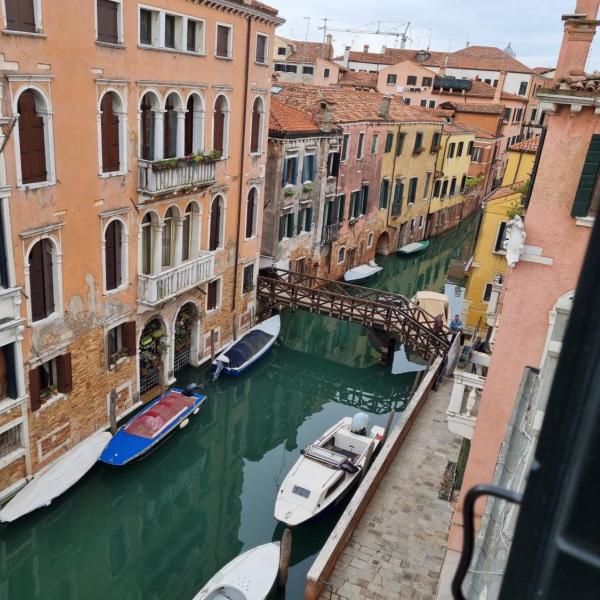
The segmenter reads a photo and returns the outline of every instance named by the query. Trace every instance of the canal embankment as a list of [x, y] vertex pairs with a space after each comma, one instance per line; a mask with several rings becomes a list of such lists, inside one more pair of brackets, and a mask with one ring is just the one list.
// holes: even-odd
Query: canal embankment
[[369, 598], [434, 598], [452, 514], [450, 503], [439, 498], [439, 489], [448, 461], [457, 459], [461, 440], [448, 430], [445, 417], [452, 385], [450, 380], [444, 380], [437, 391], [432, 390], [441, 361], [436, 361], [417, 389], [396, 427], [392, 432], [370, 470], [309, 571], [305, 593], [305, 600], [355, 600]]

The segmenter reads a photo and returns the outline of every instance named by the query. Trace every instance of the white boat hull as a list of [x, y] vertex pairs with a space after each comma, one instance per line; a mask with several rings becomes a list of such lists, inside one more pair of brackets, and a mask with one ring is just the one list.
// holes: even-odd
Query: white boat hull
[[21, 490], [14, 497], [0, 512], [0, 522], [11, 522], [37, 509], [48, 505], [56, 498], [65, 492], [84, 476], [97, 461], [100, 455], [112, 437], [109, 432], [98, 432], [89, 437], [67, 452], [46, 470], [39, 473]]
[[383, 270], [383, 267], [378, 266], [373, 260], [370, 263], [357, 266], [345, 272], [343, 277], [345, 282], [350, 283], [356, 283], [365, 281], [372, 277]]
[[194, 598], [194, 600], [264, 600], [273, 586], [279, 568], [280, 546], [279, 541], [259, 546], [250, 550], [234, 559], [220, 570], [203, 588]]

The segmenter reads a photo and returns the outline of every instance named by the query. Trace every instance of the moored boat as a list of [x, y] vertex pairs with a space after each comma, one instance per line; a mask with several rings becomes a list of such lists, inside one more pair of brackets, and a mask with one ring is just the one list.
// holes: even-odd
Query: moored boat
[[429, 240], [421, 240], [423, 241], [409, 243], [403, 246], [397, 250], [397, 255], [409, 255], [418, 253], [427, 249], [430, 244]]
[[343, 278], [346, 283], [361, 283], [369, 279], [383, 270], [383, 267], [379, 266], [373, 260], [368, 263], [352, 268], [345, 272]]
[[416, 304], [417, 304], [426, 312], [434, 318], [442, 314], [443, 325], [447, 327], [449, 326], [451, 319], [451, 308], [448, 296], [440, 293], [429, 291], [418, 291], [411, 301]]
[[278, 572], [280, 553], [280, 542], [275, 542], [256, 547], [238, 556], [222, 568], [202, 589], [192, 600], [264, 600], [271, 590]]
[[277, 494], [274, 513], [275, 519], [289, 526], [296, 526], [314, 519], [341, 502], [359, 480], [360, 473], [369, 466], [367, 462], [378, 447], [384, 432], [383, 428], [375, 426], [371, 428], [369, 417], [363, 413], [357, 413], [354, 418], [346, 417], [334, 425], [312, 444], [307, 446], [284, 480]]
[[222, 372], [228, 375], [238, 376], [269, 351], [275, 342], [280, 332], [281, 322], [279, 315], [275, 315], [251, 328], [238, 339], [226, 346], [213, 362], [213, 366], [215, 370], [215, 380]]
[[206, 400], [206, 396], [189, 390], [184, 391], [177, 388], [173, 388], [166, 393], [158, 397], [118, 430], [100, 456], [99, 460], [108, 464], [116, 466], [122, 466], [134, 460], [142, 457], [177, 429], [185, 427], [188, 423], [191, 416], [197, 413], [202, 403]]
[[81, 479], [93, 466], [112, 437], [110, 433], [102, 431], [94, 434], [84, 440], [63, 455], [47, 469], [35, 475], [33, 479], [13, 497], [0, 512], [0, 522], [11, 522], [39, 508], [50, 505], [53, 500], [65, 492]]

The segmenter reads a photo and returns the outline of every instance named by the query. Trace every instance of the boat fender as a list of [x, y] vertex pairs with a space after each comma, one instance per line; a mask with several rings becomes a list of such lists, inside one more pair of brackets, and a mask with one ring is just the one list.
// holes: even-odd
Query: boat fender
[[189, 423], [189, 418], [185, 418], [179, 425], [179, 428], [182, 429], [186, 427]]
[[199, 407], [195, 407], [197, 408], [194, 408], [193, 413], [194, 415], [198, 414], [199, 410]]

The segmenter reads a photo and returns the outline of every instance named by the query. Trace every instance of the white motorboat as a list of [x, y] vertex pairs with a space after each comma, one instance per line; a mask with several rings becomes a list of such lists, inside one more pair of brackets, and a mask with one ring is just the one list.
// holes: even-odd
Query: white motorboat
[[361, 472], [368, 467], [367, 461], [378, 447], [385, 429], [375, 426], [371, 428], [369, 417], [363, 413], [357, 413], [353, 418], [345, 417], [322, 435], [318, 440], [304, 449], [301, 456], [292, 468], [281, 485], [276, 499], [274, 515], [277, 520], [289, 526], [296, 526], [311, 520], [340, 503], [346, 495], [359, 480]]
[[360, 283], [365, 281], [372, 277], [383, 270], [383, 267], [377, 265], [373, 259], [369, 263], [357, 266], [345, 272], [343, 277], [345, 282], [350, 283]]
[[65, 492], [87, 473], [97, 461], [100, 455], [112, 437], [110, 433], [102, 431], [95, 433], [78, 444], [66, 453], [47, 469], [37, 474], [24, 488], [20, 490], [0, 512], [0, 522], [11, 522], [39, 508], [50, 505], [53, 500]]
[[280, 556], [280, 542], [275, 542], [256, 547], [237, 557], [222, 568], [202, 589], [194, 598], [194, 600], [264, 600], [271, 590], [278, 572]]
[[227, 345], [212, 363], [215, 370], [215, 380], [223, 372], [228, 375], [238, 376], [270, 350], [279, 335], [281, 327], [281, 321], [279, 315], [275, 315], [253, 327], [236, 340]]
[[451, 309], [449, 299], [445, 294], [438, 293], [430, 291], [420, 291], [412, 298], [412, 302], [419, 305], [422, 309], [434, 318], [441, 314], [443, 318], [443, 324], [447, 327], [449, 326], [451, 319]]

